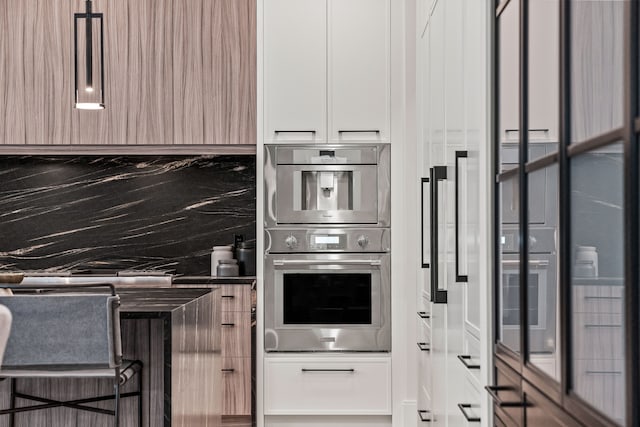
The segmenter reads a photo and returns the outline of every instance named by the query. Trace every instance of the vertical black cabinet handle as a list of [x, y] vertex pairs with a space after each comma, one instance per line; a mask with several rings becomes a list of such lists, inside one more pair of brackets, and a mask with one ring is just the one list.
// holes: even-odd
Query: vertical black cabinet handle
[[462, 403], [464, 404], [459, 404], [457, 405], [460, 410], [467, 421], [468, 422], [481, 422], [481, 421], [480, 417], [477, 417], [471, 416], [466, 412], [466, 408], [467, 409], [473, 408], [471, 404], [466, 404]]
[[459, 206], [459, 189], [460, 185], [459, 172], [459, 160], [468, 156], [468, 151], [456, 151], [455, 154], [455, 266], [456, 282], [461, 283], [468, 282], [468, 276], [460, 274], [459, 265], [460, 261], [459, 224], [460, 211]]
[[431, 176], [430, 181], [431, 204], [430, 208], [431, 214], [431, 266], [430, 270], [431, 280], [431, 302], [438, 304], [447, 304], [447, 291], [439, 289], [439, 285], [438, 280], [439, 276], [438, 271], [438, 250], [439, 246], [438, 225], [438, 214], [439, 210], [438, 195], [438, 182], [447, 180], [447, 170], [446, 166], [435, 166], [430, 169]]
[[420, 209], [421, 217], [420, 221], [421, 227], [421, 268], [424, 269], [430, 267], [429, 263], [425, 263], [424, 250], [424, 193], [424, 189], [425, 183], [430, 183], [429, 178], [421, 178], [421, 199], [420, 204], [421, 208]]
[[424, 410], [418, 410], [418, 415], [421, 422], [432, 422], [432, 421], [431, 417], [424, 417], [423, 414], [429, 414], [430, 411]]

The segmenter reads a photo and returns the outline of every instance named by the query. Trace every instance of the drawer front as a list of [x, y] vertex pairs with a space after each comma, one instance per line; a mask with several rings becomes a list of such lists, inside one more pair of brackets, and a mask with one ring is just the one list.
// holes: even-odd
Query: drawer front
[[623, 314], [624, 290], [622, 286], [575, 286], [574, 285], [573, 313], [598, 313]]
[[592, 404], [603, 413], [608, 414], [614, 419], [618, 419], [623, 424], [624, 413], [625, 391], [624, 360], [584, 360], [582, 361], [576, 361], [574, 365], [575, 373], [574, 391], [580, 396]]
[[391, 364], [389, 358], [380, 358], [362, 359], [341, 357], [334, 360], [310, 358], [283, 359], [277, 358], [265, 360], [265, 415], [335, 414], [391, 415]]
[[221, 332], [222, 357], [251, 357], [251, 312], [221, 312], [222, 321]]
[[251, 285], [220, 285], [221, 305], [221, 311], [251, 311]]
[[[460, 361], [461, 365], [464, 362], [468, 367], [463, 366], [466, 373], [474, 377], [478, 383], [481, 383], [481, 369], [476, 367], [480, 365], [480, 341], [474, 336], [467, 331], [465, 331], [463, 335], [463, 354], [461, 355], [463, 360]], [[470, 355], [470, 358], [466, 357]]]
[[618, 314], [586, 313], [576, 313], [574, 316], [574, 334], [573, 338], [574, 358], [582, 360], [615, 359], [622, 359], [624, 356], [624, 330], [623, 326], [624, 320], [622, 315]]
[[222, 386], [223, 394], [222, 415], [251, 415], [251, 357], [245, 357], [243, 358], [222, 358]]
[[432, 361], [430, 352], [422, 351], [415, 349], [419, 352], [418, 357], [418, 367], [419, 371], [418, 382], [419, 386], [424, 388], [424, 392], [428, 395], [430, 401], [431, 399], [432, 387]]

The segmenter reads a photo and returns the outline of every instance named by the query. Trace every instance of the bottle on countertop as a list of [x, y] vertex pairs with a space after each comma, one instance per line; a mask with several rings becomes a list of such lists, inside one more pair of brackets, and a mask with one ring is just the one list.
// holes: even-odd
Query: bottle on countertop
[[211, 255], [211, 276], [217, 276], [217, 268], [220, 260], [227, 260], [233, 258], [232, 247], [233, 246], [227, 245], [223, 246], [214, 246], [213, 251]]
[[236, 259], [238, 260], [239, 268], [239, 276], [255, 276], [256, 272], [256, 246], [255, 242], [245, 241], [240, 243], [236, 248]]
[[236, 252], [239, 246], [243, 241], [244, 243], [244, 235], [240, 234], [234, 234], [233, 236], [234, 240], [233, 249], [234, 258], [238, 259], [237, 258], [237, 256]]
[[235, 277], [239, 276], [239, 267], [236, 259], [220, 259], [217, 266], [217, 277]]

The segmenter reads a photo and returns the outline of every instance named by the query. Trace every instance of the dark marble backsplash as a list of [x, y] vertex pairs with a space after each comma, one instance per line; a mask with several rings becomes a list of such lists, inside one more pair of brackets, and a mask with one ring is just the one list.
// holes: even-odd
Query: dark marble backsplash
[[56, 156], [0, 156], [0, 270], [37, 270], [60, 271], [97, 268], [175, 270], [178, 274], [209, 275], [211, 246], [232, 243], [234, 234], [244, 234], [246, 240], [255, 240], [256, 197], [255, 156]]

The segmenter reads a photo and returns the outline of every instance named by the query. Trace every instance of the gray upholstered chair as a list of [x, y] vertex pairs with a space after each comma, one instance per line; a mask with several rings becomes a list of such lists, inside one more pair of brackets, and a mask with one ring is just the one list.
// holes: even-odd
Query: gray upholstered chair
[[10, 332], [12, 320], [11, 312], [6, 306], [0, 305], [0, 366], [1, 366], [7, 342]]
[[[138, 424], [142, 421], [141, 361], [122, 361], [119, 309], [119, 299], [112, 285], [107, 284], [87, 285], [41, 286], [11, 286], [14, 296], [0, 296], [0, 304], [4, 305], [12, 312], [13, 322], [0, 371], [0, 378], [11, 378], [11, 400], [9, 409], [0, 410], [0, 415], [9, 414], [10, 426], [14, 426], [15, 413], [63, 406], [76, 409], [106, 414], [114, 416], [114, 425], [119, 427], [120, 397], [138, 397]], [[114, 391], [113, 395], [82, 398], [70, 401], [59, 401], [19, 392], [17, 380], [21, 378], [47, 378], [65, 378], [104, 377], [113, 380]], [[120, 393], [120, 388], [137, 373], [138, 382], [137, 392]], [[113, 399], [115, 403], [113, 410], [93, 407], [86, 404]], [[16, 398], [29, 400], [40, 403], [25, 407], [16, 407]]]

